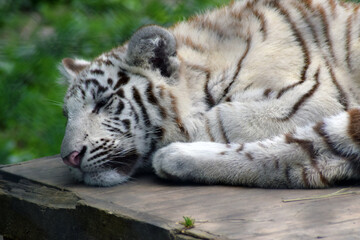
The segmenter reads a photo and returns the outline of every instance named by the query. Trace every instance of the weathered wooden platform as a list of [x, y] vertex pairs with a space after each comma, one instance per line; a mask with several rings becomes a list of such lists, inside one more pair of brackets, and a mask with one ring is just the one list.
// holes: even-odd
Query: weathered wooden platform
[[[15, 165], [1, 166], [0, 171], [0, 235], [12, 239], [180, 239], [360, 239], [360, 187], [336, 188], [321, 190], [279, 190], [248, 188], [233, 186], [215, 186], [180, 184], [163, 181], [152, 175], [140, 176], [128, 183], [113, 187], [106, 188], [90, 187], [73, 181], [66, 167], [56, 155]], [[180, 223], [183, 216], [190, 216], [195, 219], [195, 227], [187, 230]], [[300, 198], [300, 201], [283, 201]]]

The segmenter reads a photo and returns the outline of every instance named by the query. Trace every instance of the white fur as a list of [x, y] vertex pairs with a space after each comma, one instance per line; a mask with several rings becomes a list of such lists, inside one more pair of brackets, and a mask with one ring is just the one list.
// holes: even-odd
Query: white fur
[[[359, 17], [349, 4], [347, 8], [337, 2], [334, 14], [328, 0], [313, 0], [310, 7], [300, 0], [259, 1], [243, 0], [178, 24], [168, 30], [152, 26], [140, 29], [128, 44], [101, 55], [79, 74], [66, 69], [71, 80], [65, 106], [69, 113], [69, 120], [61, 152], [62, 158], [74, 151], [81, 151], [83, 145], [88, 147], [80, 166], [83, 180], [89, 184], [107, 186], [123, 182], [139, 167], [152, 165], [157, 175], [164, 178], [211, 183], [237, 184], [262, 187], [310, 188], [331, 186], [340, 180], [359, 179], [355, 157], [360, 155], [359, 142], [349, 135], [351, 113], [345, 110], [358, 107], [360, 97], [359, 80], [360, 72]], [[95, 78], [99, 84], [107, 89], [99, 98], [116, 95], [108, 83], [108, 79], [117, 80], [119, 68], [127, 71], [130, 81], [122, 87], [125, 100], [114, 96], [112, 109], [116, 109], [120, 101], [124, 101], [124, 109], [119, 119], [131, 119], [131, 137], [119, 133], [111, 135], [102, 124], [111, 117], [109, 112], [91, 113], [99, 99], [93, 99], [90, 86], [83, 100], [77, 84], [84, 88], [84, 79]], [[90, 159], [97, 154], [88, 152], [97, 146], [96, 142], [106, 138], [111, 139], [111, 145], [116, 147], [111, 154], [125, 156], [134, 149], [140, 156], [130, 174], [124, 175], [102, 166], [106, 160], [99, 157], [96, 165]], [[161, 68], [151, 62], [161, 39], [168, 42], [167, 48], [163, 52], [170, 75], [165, 77]], [[145, 122], [141, 119], [135, 124], [134, 112], [143, 115], [143, 109], [133, 97], [134, 87], [140, 94], [150, 122]], [[163, 131], [155, 146], [149, 136], [159, 129]], [[152, 87], [151, 91], [158, 104], [146, 101], [150, 81]], [[144, 47], [141, 36], [147, 36], [149, 46]], [[176, 41], [176, 55], [165, 56], [173, 50]], [[349, 18], [352, 20], [352, 28], [347, 30]], [[94, 70], [104, 71], [101, 75], [93, 74]], [[152, 148], [158, 149], [154, 154], [149, 152]], [[166, 116], [159, 114], [161, 108]], [[111, 60], [112, 65], [104, 64]], [[80, 64], [86, 63], [76, 60]]]

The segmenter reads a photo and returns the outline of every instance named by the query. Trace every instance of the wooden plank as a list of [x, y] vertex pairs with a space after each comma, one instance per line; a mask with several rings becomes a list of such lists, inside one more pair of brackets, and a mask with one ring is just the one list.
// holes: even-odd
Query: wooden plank
[[[0, 203], [2, 207], [4, 202], [9, 205], [9, 199], [19, 201], [19, 205], [25, 202], [29, 204], [34, 202], [34, 197], [18, 193], [32, 189], [37, 189], [35, 192], [42, 197], [41, 206], [63, 209], [50, 214], [59, 214], [73, 224], [75, 231], [63, 226], [61, 231], [71, 238], [76, 232], [81, 233], [78, 237], [85, 239], [94, 236], [100, 236], [95, 232], [102, 232], [114, 237], [128, 239], [123, 236], [140, 239], [145, 236], [149, 239], [179, 239], [317, 239], [321, 238], [340, 239], [360, 239], [360, 188], [355, 186], [348, 189], [336, 188], [320, 190], [282, 190], [247, 188], [236, 186], [214, 186], [172, 183], [161, 180], [152, 175], [142, 175], [125, 184], [107, 188], [91, 187], [73, 181], [66, 167], [59, 158], [55, 156], [36, 160], [17, 165], [3, 166], [0, 170], [3, 182], [1, 186]], [[345, 195], [298, 201], [283, 202], [284, 199], [291, 199], [322, 196], [333, 193], [340, 190], [345, 191]], [[196, 220], [196, 227], [185, 231], [180, 223], [183, 216], [190, 216]], [[67, 203], [61, 205], [58, 198], [48, 198], [49, 192], [67, 199]], [[127, 227], [120, 228], [115, 224], [105, 225], [101, 223], [101, 218]], [[45, 222], [35, 228], [38, 234], [42, 233], [47, 227]], [[6, 236], [7, 232], [3, 233], [4, 229], [0, 224], [0, 233]], [[91, 224], [83, 218], [93, 219]], [[14, 211], [9, 211], [1, 214], [13, 214]], [[59, 222], [53, 221], [53, 224], [59, 226]], [[50, 200], [56, 203], [50, 206]], [[56, 232], [53, 228], [49, 228], [52, 232]], [[67, 239], [58, 237], [52, 239]], [[31, 180], [27, 183], [24, 179]], [[89, 227], [84, 227], [85, 222]], [[46, 219], [50, 216], [42, 216]]]

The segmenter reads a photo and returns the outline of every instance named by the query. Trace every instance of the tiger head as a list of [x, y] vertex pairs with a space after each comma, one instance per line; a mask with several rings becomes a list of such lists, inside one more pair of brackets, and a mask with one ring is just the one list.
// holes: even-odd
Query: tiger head
[[163, 128], [165, 115], [169, 115], [165, 101], [158, 103], [172, 96], [166, 93], [166, 87], [175, 83], [178, 77], [179, 60], [176, 55], [176, 42], [173, 34], [167, 30], [157, 26], [147, 26], [138, 30], [125, 45], [103, 54], [91, 62], [83, 60], [66, 58], [62, 62], [61, 70], [68, 83], [68, 89], [64, 101], [64, 114], [67, 118], [67, 125], [61, 148], [61, 156], [65, 164], [69, 165], [76, 178], [90, 185], [108, 186], [124, 182], [139, 168], [144, 166], [151, 155], [157, 148], [164, 132]]

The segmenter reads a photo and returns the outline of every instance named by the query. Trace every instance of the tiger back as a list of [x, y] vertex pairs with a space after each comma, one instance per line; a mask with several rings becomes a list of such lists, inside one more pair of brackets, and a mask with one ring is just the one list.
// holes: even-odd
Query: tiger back
[[154, 25], [141, 28], [124, 45], [102, 54], [91, 62], [77, 59], [64, 59], [62, 71], [68, 80], [69, 87], [64, 102], [64, 111], [68, 121], [60, 154], [77, 179], [91, 185], [107, 186], [125, 182], [139, 169], [152, 170], [160, 177], [177, 180], [277, 188], [317, 188], [331, 186], [342, 180], [359, 180], [360, 147], [359, 70], [360, 52], [359, 5], [332, 0], [260, 0], [256, 1], [244, 0], [194, 17], [167, 29]]

